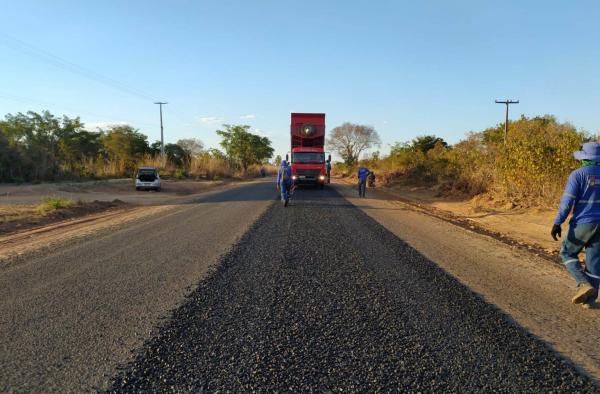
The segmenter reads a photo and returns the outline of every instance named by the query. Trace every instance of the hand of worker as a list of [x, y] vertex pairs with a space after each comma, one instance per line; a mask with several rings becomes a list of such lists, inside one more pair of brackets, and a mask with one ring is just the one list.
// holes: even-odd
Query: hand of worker
[[[557, 241], [561, 236], [561, 226], [557, 224], [554, 224], [550, 233], [554, 240]], [[558, 235], [558, 239], [557, 237]]]

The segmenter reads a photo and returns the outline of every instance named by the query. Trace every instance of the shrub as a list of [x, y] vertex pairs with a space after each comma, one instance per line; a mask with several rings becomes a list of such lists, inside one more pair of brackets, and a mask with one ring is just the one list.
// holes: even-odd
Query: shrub
[[44, 215], [55, 210], [67, 208], [75, 204], [73, 200], [65, 198], [59, 197], [47, 197], [36, 207], [39, 214]]
[[590, 139], [589, 135], [568, 123], [559, 123], [552, 115], [531, 118], [522, 116], [519, 120], [509, 123], [508, 143], [504, 144], [503, 125], [487, 129], [481, 132], [468, 134], [467, 138], [452, 146], [447, 146], [444, 141], [433, 136], [428, 136], [428, 141], [435, 141], [435, 144], [417, 144], [418, 139], [408, 143], [396, 143], [386, 157], [360, 161], [362, 165], [367, 165], [376, 171], [381, 184], [388, 186], [398, 183], [425, 185], [443, 184], [442, 194], [454, 193], [469, 196], [488, 194], [495, 199], [522, 206], [541, 206], [558, 201], [569, 173], [578, 165], [571, 154], [584, 142]]

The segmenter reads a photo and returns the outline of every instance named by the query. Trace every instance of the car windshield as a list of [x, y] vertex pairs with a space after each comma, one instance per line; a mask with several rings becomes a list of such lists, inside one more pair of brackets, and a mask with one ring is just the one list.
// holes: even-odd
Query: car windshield
[[151, 170], [146, 169], [142, 170], [139, 170], [138, 175], [141, 176], [155, 176], [156, 174], [155, 170]]
[[323, 153], [301, 152], [303, 153], [292, 153], [292, 163], [306, 164], [310, 163], [312, 164], [316, 163], [319, 164], [324, 163], [325, 159], [325, 154]]

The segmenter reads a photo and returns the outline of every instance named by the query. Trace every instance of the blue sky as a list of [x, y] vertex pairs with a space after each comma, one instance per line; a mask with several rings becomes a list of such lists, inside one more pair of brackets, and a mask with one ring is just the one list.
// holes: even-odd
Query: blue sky
[[494, 104], [494, 99], [519, 99], [522, 103], [511, 107], [511, 117], [551, 114], [593, 133], [600, 133], [600, 4], [596, 1], [283, 1], [54, 1], [2, 0], [0, 19], [0, 114], [47, 109], [56, 114], [79, 115], [87, 125], [127, 122], [140, 129], [153, 141], [159, 138], [158, 107], [151, 103], [156, 99], [170, 102], [164, 109], [166, 141], [173, 142], [180, 138], [195, 137], [216, 148], [219, 141], [214, 132], [221, 123], [249, 124], [261, 134], [270, 136], [278, 154], [289, 150], [289, 112], [326, 112], [328, 129], [347, 121], [373, 125], [382, 137], [382, 152], [394, 141], [405, 141], [425, 133], [435, 134], [455, 143], [471, 131], [493, 126], [503, 120], [504, 106]]

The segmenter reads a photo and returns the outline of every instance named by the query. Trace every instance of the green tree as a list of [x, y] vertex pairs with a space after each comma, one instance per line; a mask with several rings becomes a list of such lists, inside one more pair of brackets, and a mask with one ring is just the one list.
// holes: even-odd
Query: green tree
[[217, 134], [221, 136], [222, 140], [220, 144], [226, 152], [229, 159], [240, 166], [243, 170], [245, 174], [249, 166], [253, 164], [259, 164], [272, 157], [274, 149], [271, 146], [271, 142], [267, 137], [263, 137], [253, 134], [248, 131], [251, 126], [243, 125], [222, 125], [226, 130], [216, 130]]
[[1, 161], [10, 161], [11, 163], [7, 168], [2, 170], [3, 177], [8, 176], [25, 180], [51, 180], [63, 175], [65, 168], [69, 167], [71, 158], [69, 153], [73, 153], [74, 149], [68, 149], [67, 141], [82, 132], [82, 125], [78, 118], [72, 119], [65, 117], [61, 119], [56, 117], [46, 110], [40, 113], [30, 111], [26, 114], [20, 113], [14, 115], [8, 114], [0, 124], [0, 133], [3, 137], [1, 144], [4, 157]]
[[144, 154], [150, 151], [146, 136], [142, 134], [136, 129], [128, 125], [123, 126], [119, 125], [102, 131], [101, 141], [104, 151], [110, 160], [114, 161], [119, 167], [121, 171], [131, 172], [135, 170], [137, 162], [142, 158]]
[[189, 153], [183, 148], [178, 144], [174, 144], [170, 143], [165, 145], [165, 153], [169, 161], [179, 167], [188, 167], [191, 158]]
[[347, 122], [331, 130], [329, 138], [327, 142], [329, 148], [339, 154], [342, 158], [347, 166], [352, 166], [357, 162], [362, 152], [380, 144], [380, 139], [378, 134], [373, 127], [364, 125], [354, 124]]
[[426, 153], [440, 144], [444, 147], [447, 147], [448, 145], [443, 139], [434, 135], [424, 135], [417, 137], [411, 141], [410, 146], [413, 150], [418, 150], [424, 153]]
[[277, 155], [274, 160], [276, 166], [279, 167], [281, 165], [282, 159], [281, 155]]

